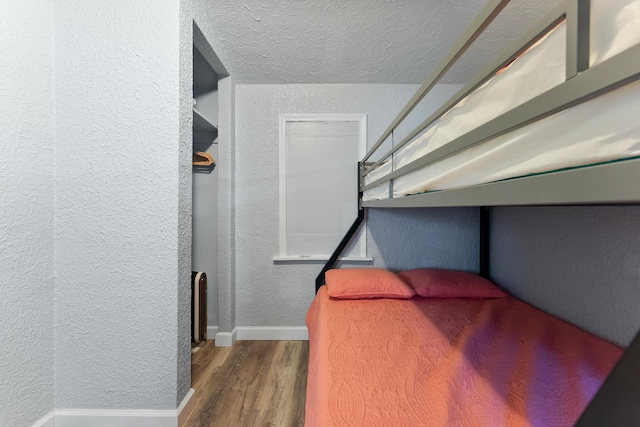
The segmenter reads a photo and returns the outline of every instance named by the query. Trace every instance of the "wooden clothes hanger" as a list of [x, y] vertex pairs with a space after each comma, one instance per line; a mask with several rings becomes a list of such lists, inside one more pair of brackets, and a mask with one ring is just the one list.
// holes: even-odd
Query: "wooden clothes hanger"
[[203, 152], [199, 151], [198, 152], [194, 152], [193, 155], [192, 164], [196, 166], [208, 166], [215, 165], [215, 160], [211, 154], [207, 152]]

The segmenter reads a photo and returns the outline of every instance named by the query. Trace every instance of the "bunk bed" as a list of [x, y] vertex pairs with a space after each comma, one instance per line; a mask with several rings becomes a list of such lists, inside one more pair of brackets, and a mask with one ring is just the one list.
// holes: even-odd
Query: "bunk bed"
[[[579, 425], [633, 425], [640, 417], [634, 403], [640, 395], [640, 339], [636, 338], [621, 357], [622, 350], [508, 296], [498, 297], [454, 292], [443, 297], [416, 292], [409, 272], [398, 275], [409, 289], [388, 294], [387, 282], [362, 270], [345, 273], [346, 280], [332, 268], [362, 222], [367, 208], [480, 206], [480, 275], [461, 279], [458, 272], [420, 271], [437, 282], [468, 290], [482, 277], [489, 278], [489, 215], [491, 206], [541, 205], [611, 205], [640, 203], [640, 68], [640, 2], [636, 0], [564, 0], [484, 70], [473, 77], [417, 127], [397, 141], [395, 135], [400, 125], [506, 6], [509, 0], [490, 0], [447, 55], [358, 164], [359, 215], [316, 279], [316, 297], [307, 316], [310, 339], [310, 353], [306, 425], [571, 425], [579, 419]], [[526, 358], [507, 358], [508, 369], [490, 357], [495, 344], [523, 354], [549, 355], [543, 368]], [[398, 380], [389, 391], [376, 375]], [[415, 347], [403, 347], [415, 336], [422, 336]], [[578, 336], [575, 346], [563, 346]]]

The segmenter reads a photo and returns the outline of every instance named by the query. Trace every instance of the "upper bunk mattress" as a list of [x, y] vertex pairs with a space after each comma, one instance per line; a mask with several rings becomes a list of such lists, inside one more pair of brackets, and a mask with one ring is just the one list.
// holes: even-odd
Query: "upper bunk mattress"
[[[640, 123], [635, 116], [640, 107], [640, 83], [637, 82], [519, 129], [454, 154], [438, 162], [393, 180], [393, 196], [398, 197], [428, 191], [452, 189], [534, 174], [640, 156]], [[365, 183], [369, 183], [391, 172], [391, 168], [397, 169], [429, 153], [477, 127], [562, 83], [565, 78], [565, 56], [566, 24], [561, 24], [506, 68], [460, 102], [415, 140], [400, 150], [387, 162], [365, 177]], [[591, 28], [591, 65], [595, 65], [640, 42], [640, 0], [617, 0], [609, 2], [592, 0]], [[389, 197], [389, 186], [385, 184], [365, 191], [364, 200], [384, 199]]]
[[623, 352], [620, 348], [513, 298], [487, 299], [431, 299], [416, 297], [409, 300], [378, 299], [358, 300], [331, 300], [323, 286], [319, 291], [307, 315], [310, 344], [305, 426], [530, 426], [566, 426], [573, 425]]

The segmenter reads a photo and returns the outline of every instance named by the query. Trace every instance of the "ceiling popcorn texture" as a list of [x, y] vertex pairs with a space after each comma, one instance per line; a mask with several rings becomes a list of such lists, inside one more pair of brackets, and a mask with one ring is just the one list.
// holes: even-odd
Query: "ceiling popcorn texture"
[[[238, 83], [253, 84], [278, 83], [421, 83], [435, 67], [485, 4], [484, 0], [382, 0], [364, 1], [322, 0], [234, 1], [224, 2], [217, 0], [213, 8], [210, 25], [214, 30], [214, 48]], [[507, 47], [521, 34], [559, 2], [555, 0], [528, 1], [520, 0], [510, 3], [471, 50], [445, 78], [445, 82], [463, 82], [490, 59]]]

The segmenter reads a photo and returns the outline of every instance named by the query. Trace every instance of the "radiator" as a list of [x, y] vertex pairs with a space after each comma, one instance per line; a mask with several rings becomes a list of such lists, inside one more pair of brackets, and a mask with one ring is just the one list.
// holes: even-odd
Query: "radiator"
[[192, 335], [192, 340], [197, 343], [207, 340], [207, 280], [206, 273], [192, 271], [192, 321], [191, 325]]

